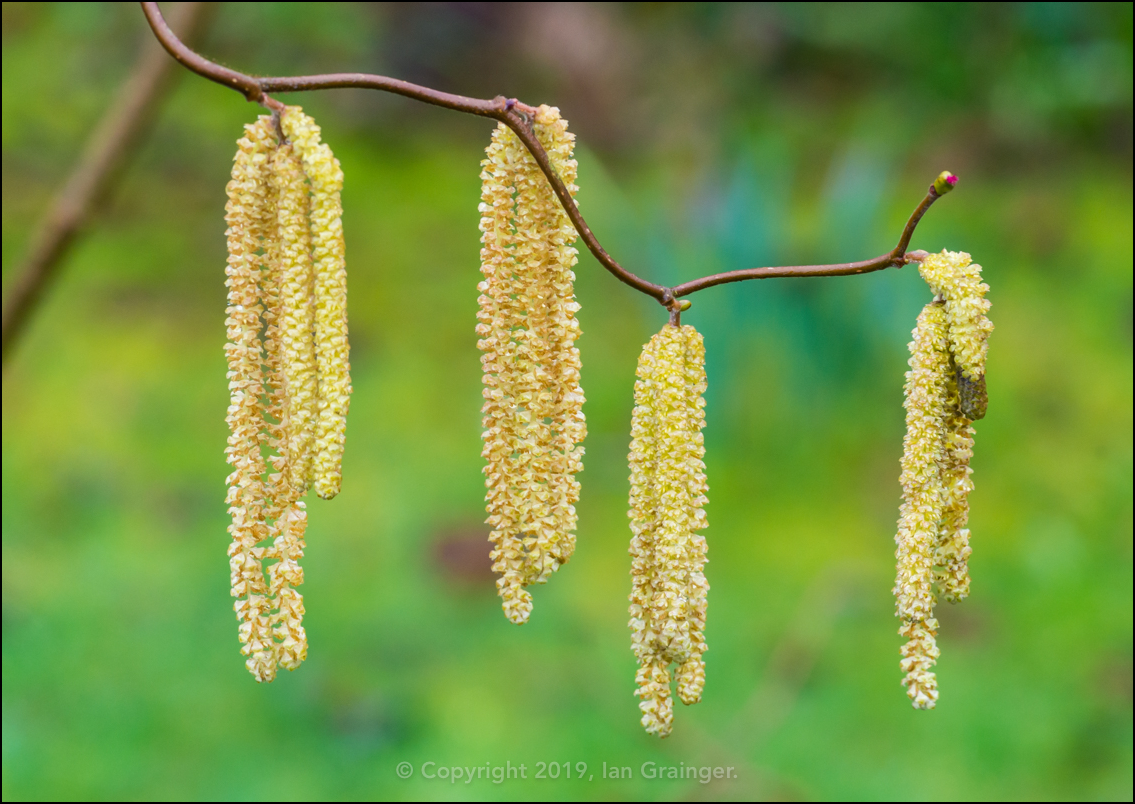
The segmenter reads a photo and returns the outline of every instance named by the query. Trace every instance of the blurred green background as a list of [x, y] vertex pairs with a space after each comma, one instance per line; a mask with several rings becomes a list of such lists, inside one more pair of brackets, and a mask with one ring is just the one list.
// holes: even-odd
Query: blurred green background
[[[577, 267], [588, 434], [576, 558], [536, 594], [532, 621], [520, 630], [502, 617], [488, 568], [479, 455], [480, 383], [475, 333], [479, 163], [491, 123], [361, 89], [281, 97], [312, 112], [344, 166], [354, 390], [341, 496], [311, 503], [304, 588], [311, 652], [302, 669], [259, 687], [242, 667], [228, 587], [225, 496], [224, 189], [240, 128], [258, 112], [237, 94], [186, 73], [20, 345], [3, 379], [3, 798], [1122, 799], [1132, 798], [1132, 8], [1130, 4], [647, 5], [507, 5], [490, 4], [225, 4], [201, 49], [233, 67], [262, 75], [371, 70], [482, 98], [502, 94], [559, 105], [579, 138], [580, 204], [603, 244], [630, 269], [664, 284], [749, 265], [864, 259], [889, 249], [929, 181], [945, 167], [961, 175], [960, 187], [927, 215], [911, 247], [971, 251], [991, 286], [990, 416], [977, 425], [971, 599], [941, 610], [938, 710], [914, 712], [903, 693], [891, 589], [907, 340], [928, 291], [913, 269], [845, 278], [743, 283], [699, 293], [684, 320], [703, 331], [708, 351], [709, 682], [701, 705], [677, 708], [674, 736], [658, 742], [639, 727], [627, 619], [626, 461], [634, 368], [641, 344], [666, 321], [659, 306], [613, 281], [586, 253]], [[136, 4], [11, 4], [3, 8], [3, 263], [6, 288], [32, 229], [149, 34]], [[529, 779], [454, 785], [421, 777], [424, 762], [445, 766], [526, 765]], [[642, 778], [641, 764], [735, 767], [736, 778], [702, 783]], [[572, 762], [572, 780], [533, 779], [539, 762]], [[602, 779], [602, 765], [633, 768], [630, 779]]]

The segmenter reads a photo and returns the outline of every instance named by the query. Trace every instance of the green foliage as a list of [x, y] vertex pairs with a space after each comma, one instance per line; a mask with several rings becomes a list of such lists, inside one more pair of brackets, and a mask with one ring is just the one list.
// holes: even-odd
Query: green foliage
[[[522, 630], [502, 619], [488, 568], [479, 436], [480, 374], [475, 333], [479, 164], [489, 125], [360, 90], [285, 97], [317, 116], [343, 165], [354, 384], [342, 494], [310, 519], [304, 588], [311, 653], [303, 668], [267, 686], [250, 681], [238, 653], [225, 553], [223, 192], [240, 127], [257, 113], [237, 95], [186, 75], [112, 202], [73, 256], [3, 380], [3, 795], [7, 798], [986, 798], [1131, 798], [1132, 542], [1131, 5], [579, 7], [565, 20], [489, 7], [416, 10], [330, 5], [233, 6], [222, 10], [206, 51], [246, 71], [376, 70], [487, 98], [499, 92], [560, 106], [580, 138], [580, 204], [607, 248], [634, 271], [664, 283], [748, 265], [866, 258], [889, 248], [929, 177], [950, 167], [962, 180], [922, 223], [912, 248], [968, 250], [984, 267], [993, 304], [988, 417], [977, 424], [971, 597], [962, 607], [941, 606], [940, 706], [915, 713], [902, 693], [891, 589], [907, 340], [928, 291], [913, 269], [851, 278], [744, 283], [698, 293], [684, 319], [704, 333], [708, 355], [709, 604], [706, 696], [663, 744], [640, 730], [627, 628], [627, 452], [635, 358], [665, 313], [582, 257], [577, 285], [588, 434], [577, 552]], [[3, 245], [5, 283], [35, 221], [127, 67], [145, 26], [136, 7], [14, 5], [3, 9]], [[467, 765], [526, 763], [530, 780], [460, 786], [394, 775], [397, 762]], [[706, 784], [642, 780], [641, 763], [736, 766], [740, 779]], [[595, 781], [534, 781], [536, 761], [587, 762]], [[602, 762], [635, 769], [632, 780], [601, 779]], [[565, 39], [561, 50], [543, 46], [551, 29]], [[585, 49], [592, 34], [615, 56]]]

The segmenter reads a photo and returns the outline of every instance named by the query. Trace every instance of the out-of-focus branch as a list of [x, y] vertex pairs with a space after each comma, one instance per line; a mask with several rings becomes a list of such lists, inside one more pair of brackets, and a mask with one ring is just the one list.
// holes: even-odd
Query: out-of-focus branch
[[[37, 226], [24, 260], [12, 273], [14, 277], [3, 307], [2, 330], [2, 359], [6, 365], [13, 349], [66, 256], [92, 215], [115, 187], [136, 146], [150, 128], [170, 83], [176, 76], [175, 65], [157, 43], [147, 37], [136, 64], [92, 133], [74, 170]], [[171, 15], [173, 23], [187, 40], [194, 41], [205, 28], [213, 4], [197, 2], [180, 3]]]

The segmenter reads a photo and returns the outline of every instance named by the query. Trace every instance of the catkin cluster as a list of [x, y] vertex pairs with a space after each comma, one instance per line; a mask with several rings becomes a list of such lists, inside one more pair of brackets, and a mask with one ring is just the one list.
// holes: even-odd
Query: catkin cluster
[[673, 717], [670, 664], [677, 664], [678, 695], [686, 705], [700, 701], [705, 681], [705, 625], [708, 585], [704, 575], [707, 547], [705, 537], [698, 532], [706, 527], [707, 486], [704, 462], [705, 353], [702, 336], [691, 326], [666, 326], [644, 346], [638, 364], [629, 458], [632, 579], [630, 602], [630, 625], [633, 649], [639, 665], [636, 681], [643, 725], [647, 732], [664, 738], [671, 732]]
[[295, 106], [283, 113], [280, 123], [288, 139], [281, 143], [272, 117], [266, 115], [246, 127], [235, 156], [226, 209], [228, 256], [227, 358], [230, 395], [227, 459], [233, 470], [227, 479], [232, 542], [229, 549], [232, 588], [246, 666], [258, 681], [272, 681], [278, 667], [295, 670], [307, 653], [302, 597], [295, 588], [303, 583], [302, 558], [307, 515], [302, 499], [311, 485], [326, 499], [338, 493], [346, 411], [350, 388], [347, 359], [346, 293], [339, 191], [343, 177], [336, 160], [319, 140], [319, 128]]
[[987, 341], [992, 325], [987, 316], [989, 302], [983, 298], [989, 287], [981, 282], [980, 266], [972, 265], [968, 254], [945, 252], [924, 258], [921, 272], [938, 297], [923, 309], [914, 332], [905, 387], [906, 431], [900, 481], [904, 492], [896, 538], [897, 549], [896, 614], [903, 621], [899, 633], [908, 640], [902, 649], [903, 683], [915, 709], [934, 709], [938, 695], [936, 678], [932, 669], [940, 653], [935, 641], [938, 625], [933, 613], [939, 594], [951, 603], [964, 599], [969, 593], [968, 559], [970, 555], [968, 520], [968, 494], [973, 488], [969, 464], [973, 447], [973, 420], [985, 415], [986, 402], [984, 378]]
[[[516, 625], [527, 622], [533, 602], [526, 586], [545, 582], [572, 554], [575, 545], [576, 509], [583, 452], [580, 444], [586, 433], [578, 351], [574, 344], [579, 334], [573, 285], [576, 231], [534, 159], [510, 129], [501, 124], [495, 131], [482, 163], [481, 240], [481, 281], [477, 331], [483, 369], [483, 448], [487, 519], [491, 532], [493, 566], [505, 616]], [[540, 106], [535, 115], [533, 129], [567, 188], [574, 196], [577, 165], [572, 156], [574, 138], [555, 107]]]

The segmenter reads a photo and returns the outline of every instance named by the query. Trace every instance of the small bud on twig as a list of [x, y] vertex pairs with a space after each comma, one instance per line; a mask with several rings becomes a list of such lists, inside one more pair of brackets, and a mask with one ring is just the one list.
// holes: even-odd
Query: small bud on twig
[[944, 195], [952, 190], [958, 182], [957, 176], [948, 171], [942, 171], [935, 180], [932, 186], [933, 191], [939, 196]]

